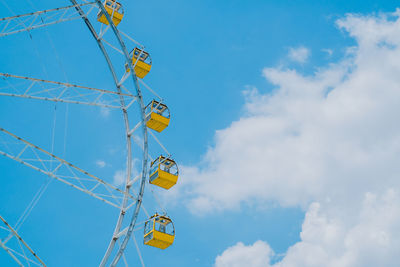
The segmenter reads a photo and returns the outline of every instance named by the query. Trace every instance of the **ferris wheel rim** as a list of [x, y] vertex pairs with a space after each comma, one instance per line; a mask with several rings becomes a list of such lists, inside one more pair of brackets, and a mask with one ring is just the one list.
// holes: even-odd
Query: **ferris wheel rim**
[[[134, 228], [142, 202], [146, 180], [148, 155], [147, 127], [145, 125], [145, 106], [143, 102], [141, 91], [138, 82], [132, 63], [129, 59], [129, 54], [118, 30], [102, 4], [100, 0], [95, 0], [99, 8], [104, 14], [121, 48], [125, 58], [125, 60], [131, 70], [130, 72], [132, 76], [137, 95], [137, 102], [140, 109], [143, 134], [143, 151], [142, 178], [140, 184], [140, 189], [138, 193], [133, 215], [132, 215], [129, 226], [122, 243], [118, 251], [116, 256], [112, 262], [111, 266], [115, 266], [118, 262], [124, 251]], [[101, 38], [98, 38], [97, 33], [88, 18], [84, 16], [84, 12], [77, 3], [76, 0], [70, 0], [71, 3], [75, 5], [76, 10], [82, 15], [81, 17], [92, 34], [107, 62], [108, 67], [111, 73], [118, 92], [120, 91], [120, 87], [113, 65], [103, 44]], [[124, 109], [123, 99], [121, 96], [121, 102], [123, 113], [127, 142], [127, 164], [125, 188], [125, 192], [129, 192], [130, 188], [129, 179], [131, 175], [131, 168], [132, 156], [131, 143], [132, 143], [130, 131], [128, 115], [126, 109]], [[108, 261], [115, 246], [117, 240], [115, 236], [120, 230], [125, 215], [126, 197], [124, 197], [123, 203], [121, 206], [120, 212], [114, 231], [113, 235], [106, 252], [99, 266], [105, 266]]]
[[[7, 22], [0, 35], [3, 36], [24, 31], [28, 31], [45, 26], [75, 19], [82, 18], [91, 32], [106, 60], [115, 83], [120, 102], [120, 107], [123, 112], [127, 144], [127, 155], [125, 191], [122, 203], [118, 207], [120, 212], [116, 226], [113, 235], [106, 253], [100, 266], [104, 266], [114, 250], [113, 250], [118, 240], [118, 251], [112, 262], [112, 266], [116, 265], [121, 257], [126, 257], [123, 253], [132, 234], [137, 228], [137, 219], [141, 207], [147, 215], [147, 213], [142, 203], [147, 175], [148, 161], [148, 130], [146, 124], [146, 113], [139, 82], [144, 82], [137, 79], [133, 63], [126, 49], [124, 41], [121, 37], [120, 32], [117, 28], [102, 4], [100, 0], [96, 0], [89, 3], [85, 0], [81, 0], [86, 4], [77, 4], [77, 0], [69, 0], [75, 5], [62, 8], [50, 9], [50, 11], [64, 9], [67, 11], [75, 9], [80, 16], [64, 17], [65, 13], [51, 21], [45, 21], [41, 19], [41, 23], [33, 24], [41, 13], [45, 14], [49, 10], [30, 13], [27, 15], [32, 15], [33, 21], [27, 26], [23, 23], [20, 29], [12, 31], [6, 27], [10, 24]], [[96, 5], [103, 12], [109, 23], [107, 29], [112, 28], [115, 37], [118, 40], [121, 50], [115, 49], [125, 57], [125, 61], [130, 71], [126, 71], [124, 76], [119, 82], [116, 76], [114, 66], [102, 41], [113, 48], [102, 36], [105, 32], [100, 31], [98, 39], [96, 31], [88, 18], [91, 11]], [[128, 110], [129, 106], [137, 101], [138, 102], [143, 133], [143, 153], [139, 152], [142, 156], [143, 163], [141, 174], [131, 180], [133, 166], [132, 165], [132, 141], [135, 141], [135, 136], [129, 125]], [[131, 75], [137, 95], [127, 106], [121, 89], [128, 91], [123, 84], [125, 79]], [[49, 101], [73, 103], [91, 105], [96, 103], [89, 102], [67, 101], [59, 98], [37, 97], [30, 95], [9, 94], [5, 93], [4, 95], [44, 100]], [[135, 201], [128, 205], [128, 196], [132, 185], [138, 181], [141, 179], [139, 191]], [[125, 233], [119, 232], [124, 221], [126, 210], [134, 206], [134, 212]], [[30, 80], [34, 83], [39, 82], [54, 83], [50, 81], [7, 74], [6, 77]], [[16, 158], [12, 154], [8, 155], [11, 159], [17, 160], [29, 145], [25, 145]], [[78, 86], [79, 88], [97, 91], [102, 94], [107, 92], [93, 88]], [[75, 167], [64, 161], [52, 171], [54, 172], [63, 165]], [[100, 184], [105, 184], [95, 177], [84, 171], [84, 174], [90, 176]], [[89, 11], [83, 11], [82, 6], [92, 6]], [[71, 86], [70, 84], [62, 83], [56, 83], [65, 87]], [[41, 169], [31, 165], [30, 167], [41, 172]], [[144, 86], [148, 89], [160, 98], [150, 87]], [[121, 246], [120, 239], [123, 235], [124, 238]], [[38, 146], [32, 145], [34, 149], [40, 149]], [[16, 136], [12, 136], [21, 141], [22, 139]], [[51, 174], [47, 170], [45, 174]], [[54, 174], [51, 178], [57, 178]], [[44, 92], [50, 91], [45, 88]], [[39, 156], [38, 160], [43, 163]], [[46, 154], [46, 151], [42, 150], [41, 151]], [[50, 156], [55, 157], [52, 153]], [[140, 251], [138, 252], [141, 258]]]

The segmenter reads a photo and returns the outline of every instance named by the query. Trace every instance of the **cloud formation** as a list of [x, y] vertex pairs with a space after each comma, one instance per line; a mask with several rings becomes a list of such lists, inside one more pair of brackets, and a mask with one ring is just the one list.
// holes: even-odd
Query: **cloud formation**
[[98, 167], [100, 168], [104, 168], [106, 166], [106, 162], [102, 160], [98, 160], [95, 162]]
[[270, 259], [273, 254], [272, 250], [268, 244], [262, 241], [256, 241], [253, 245], [245, 246], [243, 243], [239, 242], [236, 245], [229, 248], [216, 258], [215, 267], [239, 267], [243, 266], [262, 267], [267, 267], [271, 266], [267, 263], [271, 260]]
[[352, 203], [347, 206], [338, 206], [329, 202], [321, 203], [316, 202], [310, 205], [302, 227], [301, 240], [289, 249], [283, 259], [279, 263], [271, 264], [272, 257], [274, 253], [267, 243], [259, 240], [252, 245], [246, 246], [240, 242], [236, 245], [225, 250], [221, 255], [216, 258], [215, 267], [231, 266], [290, 267], [294, 266], [315, 267], [325, 266], [330, 267], [374, 267], [378, 266], [393, 267], [398, 266], [398, 253], [400, 246], [400, 195], [393, 190], [389, 190], [380, 196], [367, 192], [361, 202]]
[[119, 186], [123, 185], [126, 179], [126, 174], [125, 170], [119, 170], [114, 173], [113, 180], [112, 184], [118, 187]]
[[307, 211], [301, 234], [301, 241], [290, 248], [281, 262], [272, 266], [277, 267], [301, 266], [314, 267], [320, 266], [333, 267], [347, 267], [398, 266], [398, 253], [400, 246], [400, 195], [393, 190], [389, 190], [381, 195], [366, 193], [363, 200], [359, 203], [352, 203], [347, 206], [338, 206], [333, 203], [313, 203]]
[[[112, 184], [118, 187], [124, 184], [126, 180], [126, 170], [124, 169], [119, 170], [115, 171]], [[137, 158], [133, 158], [131, 164], [132, 164], [131, 175], [131, 179], [135, 179], [136, 181], [137, 176], [141, 173], [138, 171], [138, 167], [140, 166], [140, 160]]]
[[389, 188], [399, 186], [400, 160], [400, 126], [398, 122], [400, 91], [400, 21], [381, 17], [360, 17], [350, 15], [336, 23], [359, 42], [357, 47], [350, 48], [346, 56], [341, 62], [332, 64], [310, 76], [305, 76], [292, 69], [265, 68], [263, 72], [264, 77], [277, 87], [273, 92], [262, 94], [255, 88], [245, 91], [246, 101], [243, 116], [225, 129], [216, 132], [214, 146], [210, 147], [199, 166], [182, 167], [184, 179], [176, 186], [177, 194], [184, 194], [189, 198], [188, 205], [197, 212], [204, 212], [216, 210], [234, 209], [244, 203], [264, 204], [268, 201], [276, 201], [285, 206], [295, 206], [300, 205], [307, 208], [310, 203], [319, 200], [332, 199], [341, 200], [346, 203], [348, 197], [362, 199], [365, 192], [383, 193]]
[[311, 53], [309, 49], [303, 46], [299, 46], [301, 47], [293, 48], [289, 48], [288, 58], [293, 61], [299, 63], [305, 63], [308, 59]]
[[[349, 15], [337, 21], [338, 26], [356, 40], [357, 46], [348, 48], [343, 60], [320, 69], [310, 76], [302, 75], [293, 69], [265, 68], [262, 75], [276, 87], [271, 93], [261, 93], [255, 88], [245, 91], [246, 101], [243, 116], [225, 129], [216, 132], [215, 145], [209, 148], [200, 166], [183, 167], [183, 182], [175, 189], [178, 196], [186, 195], [191, 210], [202, 213], [237, 208], [244, 204], [256, 206], [273, 201], [283, 206], [302, 206], [306, 211], [300, 242], [291, 247], [284, 258], [273, 266], [395, 266], [399, 263], [395, 256], [400, 248], [400, 205], [398, 189], [400, 185], [400, 125], [397, 118], [400, 113], [400, 10], [395, 13], [370, 16]], [[216, 260], [216, 267], [239, 255], [251, 255], [254, 245], [248, 246], [240, 243], [224, 252]], [[264, 266], [270, 265], [261, 252]]]

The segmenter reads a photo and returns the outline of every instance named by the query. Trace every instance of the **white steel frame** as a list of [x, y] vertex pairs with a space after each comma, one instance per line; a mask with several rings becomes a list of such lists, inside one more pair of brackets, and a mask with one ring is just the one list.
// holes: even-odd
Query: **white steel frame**
[[[49, 101], [89, 105], [110, 108], [121, 108], [124, 120], [127, 155], [126, 162], [126, 174], [124, 190], [119, 189], [99, 178], [52, 154], [4, 129], [0, 128], [0, 134], [13, 138], [19, 143], [23, 145], [19, 151], [13, 153], [0, 150], [0, 154], [14, 160], [68, 185], [119, 209], [119, 214], [111, 240], [99, 266], [105, 266], [111, 259], [110, 266], [116, 266], [122, 257], [127, 265], [124, 253], [129, 240], [133, 238], [142, 266], [145, 266], [133, 232], [141, 228], [135, 228], [140, 208], [149, 216], [142, 203], [146, 181], [149, 155], [148, 150], [148, 131], [146, 125], [146, 118], [145, 107], [139, 81], [157, 98], [162, 102], [161, 97], [145, 83], [137, 78], [134, 69], [137, 62], [132, 62], [121, 34], [144, 50], [142, 45], [124, 33], [118, 30], [100, 0], [89, 2], [82, 0], [83, 3], [79, 3], [75, 0], [70, 0], [72, 5], [63, 7], [0, 19], [0, 37], [31, 30], [63, 22], [81, 18], [84, 22], [95, 40], [106, 61], [114, 82], [116, 91], [92, 88], [88, 87], [27, 77], [4, 73], [0, 73], [0, 78], [11, 80], [22, 80], [29, 82], [23, 91], [8, 80], [9, 86], [0, 89], [0, 95], [34, 99]], [[118, 80], [114, 65], [104, 44], [121, 54], [130, 71], [126, 71], [123, 77]], [[140, 175], [132, 179], [132, 139], [142, 150], [142, 165]], [[98, 34], [87, 16], [95, 9], [102, 11], [110, 24], [104, 29], [103, 26]], [[139, 108], [140, 120], [134, 128], [130, 127], [128, 112], [129, 107], [136, 102]], [[110, 28], [119, 48], [104, 39], [105, 34]], [[124, 84], [130, 75], [133, 81], [135, 94], [126, 88]], [[139, 141], [132, 133], [141, 128], [143, 139]], [[154, 134], [150, 132], [152, 136], [170, 158], [171, 156]], [[24, 154], [28, 150], [36, 154], [36, 158], [23, 158]], [[58, 173], [62, 168], [66, 168], [72, 173], [69, 177]], [[55, 162], [55, 169], [46, 168], [45, 161]], [[132, 218], [125, 218], [126, 212], [133, 207]], [[131, 186], [138, 181], [138, 191], [136, 194]], [[121, 230], [124, 221], [129, 222], [128, 226]], [[97, 192], [100, 188], [104, 191]], [[86, 185], [89, 181], [90, 186]]]
[[[69, 6], [41, 11], [21, 15], [11, 16], [13, 17], [0, 18], [0, 37], [9, 35], [25, 31], [29, 31], [35, 29], [59, 23], [73, 20], [78, 19], [82, 16], [81, 15], [77, 15], [74, 9], [77, 6], [73, 5]], [[79, 4], [79, 6], [84, 8], [89, 7], [89, 9], [86, 14], [86, 15], [92, 11], [94, 2]]]
[[[45, 264], [39, 257], [29, 246], [22, 238], [10, 225], [0, 214], [0, 221], [7, 227], [1, 227], [2, 229], [8, 231], [11, 237], [15, 237], [20, 247], [21, 252], [18, 252], [6, 246], [7, 242], [11, 239], [5, 240], [6, 241], [0, 239], [0, 247], [2, 247], [12, 258], [19, 266], [24, 266], [20, 259], [18, 258], [20, 258], [24, 259], [30, 266], [30, 263], [34, 264], [38, 266], [46, 266]], [[26, 248], [34, 259], [32, 259], [26, 255], [25, 250]]]
[[[96, 106], [108, 108], [121, 108], [119, 95], [123, 97], [129, 102], [128, 106], [130, 106], [137, 98], [129, 92], [125, 93], [76, 85], [73, 84], [46, 80], [14, 75], [5, 73], [0, 73], [0, 79], [7, 81], [7, 86], [3, 87], [0, 87], [0, 96], [9, 96], [49, 101]], [[27, 81], [26, 85], [21, 88], [17, 85], [21, 81]]]

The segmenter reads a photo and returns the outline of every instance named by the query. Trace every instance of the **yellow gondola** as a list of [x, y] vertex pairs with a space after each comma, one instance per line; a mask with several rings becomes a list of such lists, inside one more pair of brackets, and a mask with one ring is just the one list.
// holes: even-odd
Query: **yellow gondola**
[[159, 102], [155, 100], [153, 100], [147, 105], [146, 110], [146, 126], [158, 132], [162, 132], [169, 124], [170, 120], [170, 113], [168, 108], [166, 105]]
[[163, 188], [165, 189], [169, 189], [176, 184], [178, 179], [179, 173], [177, 165], [175, 161], [169, 158], [162, 156], [160, 156], [152, 162], [150, 167], [149, 178], [149, 183]]
[[143, 78], [150, 72], [152, 64], [152, 61], [150, 56], [149, 53], [137, 47], [130, 53], [130, 55], [133, 63], [136, 76], [142, 79]]
[[[130, 52], [130, 56], [132, 59], [132, 64], [134, 67], [135, 72], [136, 76], [142, 79], [143, 78], [148, 74], [151, 69], [152, 63], [151, 57], [150, 57], [149, 53], [137, 47]], [[127, 64], [125, 64], [126, 71], [130, 73], [130, 69], [129, 69]]]
[[151, 217], [145, 224], [144, 233], [144, 244], [162, 249], [166, 248], [173, 244], [175, 236], [175, 231], [174, 226], [172, 221], [169, 217], [162, 215], [158, 215], [157, 213]]
[[[119, 23], [120, 23], [124, 15], [124, 11], [121, 4], [120, 3], [115, 1], [116, 0], [104, 0], [103, 5], [116, 27]], [[102, 23], [108, 25], [109, 25], [109, 23], [104, 13], [100, 11], [97, 15], [97, 20]]]

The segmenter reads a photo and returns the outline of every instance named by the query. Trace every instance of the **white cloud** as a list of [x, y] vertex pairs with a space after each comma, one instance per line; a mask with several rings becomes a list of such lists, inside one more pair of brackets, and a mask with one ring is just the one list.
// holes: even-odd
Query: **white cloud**
[[[377, 17], [349, 15], [337, 22], [338, 27], [348, 32], [358, 43], [350, 49], [342, 61], [328, 66], [309, 76], [301, 75], [294, 69], [264, 68], [263, 76], [277, 88], [271, 93], [261, 93], [256, 89], [245, 91], [246, 103], [243, 116], [225, 129], [217, 131], [214, 146], [210, 147], [200, 165], [182, 168], [183, 177], [173, 190], [176, 197], [185, 198], [189, 209], [197, 214], [229, 209], [240, 209], [241, 205], [256, 206], [274, 201], [284, 206], [301, 206], [307, 211], [301, 234], [301, 241], [290, 248], [282, 261], [274, 266], [398, 266], [397, 254], [400, 249], [400, 204], [398, 192], [392, 189], [400, 187], [400, 125], [398, 121], [400, 109], [400, 11], [394, 14], [384, 14]], [[242, 251], [231, 249], [228, 254], [233, 258]]]
[[381, 195], [366, 193], [363, 200], [359, 203], [352, 203], [347, 206], [340, 206], [330, 203], [324, 204], [316, 203], [312, 204], [307, 212], [301, 235], [301, 241], [289, 249], [284, 259], [275, 267], [298, 266], [315, 267], [319, 266], [336, 267], [353, 267], [398, 266], [398, 253], [400, 246], [400, 201], [399, 194], [391, 189]]
[[273, 252], [268, 244], [262, 241], [256, 241], [253, 245], [245, 246], [243, 243], [239, 242], [234, 246], [228, 248], [220, 255], [216, 259], [215, 263], [215, 267], [240, 267], [244, 266], [259, 267], [269, 267], [270, 258], [273, 256]]
[[115, 186], [119, 186], [123, 184], [124, 184], [126, 178], [126, 174], [125, 170], [119, 170], [117, 171], [116, 171], [113, 177], [113, 183]]
[[326, 53], [329, 57], [333, 55], [333, 50], [331, 49], [325, 48], [327, 49], [322, 49], [321, 51]]
[[291, 60], [295, 62], [301, 63], [305, 63], [308, 59], [311, 53], [309, 49], [303, 46], [299, 46], [301, 47], [293, 48], [289, 48], [288, 57]]
[[[126, 171], [124, 170], [118, 170], [114, 173], [113, 180], [113, 184], [116, 186], [120, 186], [124, 184], [126, 179]], [[139, 169], [141, 162], [138, 158], [135, 158], [132, 160], [131, 179], [133, 179], [140, 174]]]
[[98, 167], [100, 168], [104, 168], [106, 166], [106, 162], [102, 160], [98, 160], [95, 162]]
[[105, 107], [101, 107], [100, 110], [100, 115], [104, 118], [108, 118], [110, 115], [110, 108]]
[[[331, 267], [355, 267], [398, 266], [398, 253], [400, 246], [400, 198], [398, 193], [393, 190], [389, 190], [381, 195], [366, 193], [361, 201], [338, 207], [331, 202], [315, 203], [311, 204], [306, 214], [301, 233], [301, 241], [292, 246], [280, 262], [271, 265], [271, 258], [274, 254], [267, 243], [259, 241], [248, 247], [239, 242], [236, 246], [228, 248], [221, 255], [216, 258], [216, 267], [231, 266], [244, 267], [248, 266], [279, 267], [318, 267], [322, 266]], [[357, 205], [360, 209], [353, 209]]]
[[[246, 103], [243, 116], [225, 129], [217, 131], [214, 146], [210, 147], [199, 166], [182, 167], [183, 180], [174, 189], [178, 195], [184, 194], [190, 199], [186, 202], [195, 213], [223, 209], [236, 209], [243, 203], [262, 205], [268, 201], [276, 201], [283, 205], [308, 207], [309, 203], [327, 198], [348, 201], [354, 198], [360, 199], [365, 192], [383, 193], [389, 187], [400, 186], [400, 126], [398, 122], [400, 90], [400, 20], [387, 21], [380, 18], [373, 23], [371, 18], [349, 16], [337, 22], [339, 26], [346, 29], [358, 40], [363, 40], [347, 57], [337, 64], [332, 64], [310, 76], [305, 76], [292, 69], [266, 68], [262, 73], [276, 88], [272, 93], [262, 94], [255, 89], [246, 91]], [[379, 38], [370, 36], [372, 32], [379, 32]], [[378, 27], [380, 31], [372, 29], [367, 30], [368, 27]], [[389, 43], [393, 46], [389, 47], [381, 43]]]
[[140, 170], [142, 166], [141, 165], [141, 161], [137, 158], [133, 158], [132, 163], [132, 176], [134, 177], [140, 174], [139, 170]]

